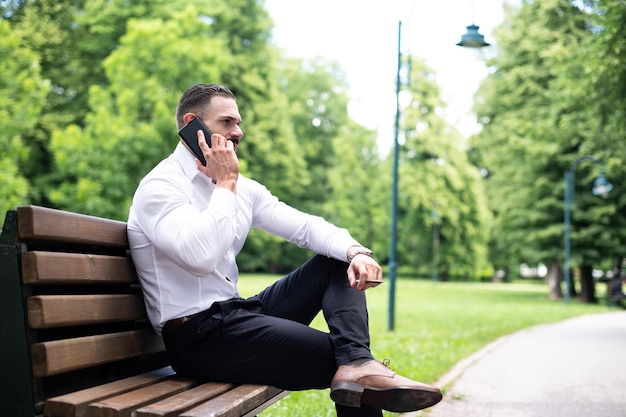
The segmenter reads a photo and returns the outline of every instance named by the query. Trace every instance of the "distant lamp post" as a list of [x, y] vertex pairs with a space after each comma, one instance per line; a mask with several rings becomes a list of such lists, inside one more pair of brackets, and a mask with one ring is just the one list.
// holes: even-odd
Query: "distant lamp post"
[[432, 282], [439, 282], [439, 259], [440, 237], [440, 220], [439, 215], [436, 203], [432, 210], [433, 230], [433, 249]]
[[564, 259], [564, 277], [566, 285], [564, 299], [565, 304], [569, 303], [571, 288], [570, 257], [571, 248], [570, 237], [571, 217], [570, 212], [574, 197], [575, 171], [578, 165], [584, 161], [590, 161], [595, 163], [599, 168], [600, 172], [594, 183], [592, 193], [597, 196], [605, 196], [613, 189], [613, 185], [605, 178], [603, 166], [601, 162], [592, 156], [585, 155], [576, 159], [571, 165], [569, 170], [565, 172], [564, 218], [565, 229], [564, 232], [564, 246], [565, 250]]
[[[393, 331], [395, 327], [395, 295], [397, 268], [396, 256], [397, 252], [397, 222], [398, 200], [398, 176], [399, 154], [400, 105], [400, 98], [401, 86], [400, 75], [402, 67], [401, 34], [402, 22], [398, 21], [398, 42], [397, 63], [396, 86], [396, 109], [393, 157], [391, 212], [390, 245], [389, 264], [389, 302], [388, 329]], [[478, 26], [472, 24], [467, 27], [468, 33], [462, 36], [462, 41], [456, 44], [463, 47], [479, 48], [490, 45], [484, 41], [484, 37], [478, 33]]]

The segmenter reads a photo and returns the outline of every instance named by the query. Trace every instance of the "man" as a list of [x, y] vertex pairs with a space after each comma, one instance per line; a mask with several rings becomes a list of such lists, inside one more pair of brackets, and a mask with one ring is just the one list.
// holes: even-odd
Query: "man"
[[[178, 130], [197, 117], [206, 124], [212, 134], [209, 139], [198, 129], [197, 139], [206, 162], [202, 164], [182, 140], [173, 153], [154, 168], [141, 182], [135, 194], [128, 221], [128, 234], [132, 255], [144, 293], [149, 318], [158, 334], [162, 334], [173, 367], [178, 373], [204, 380], [273, 385], [288, 390], [329, 388], [339, 416], [382, 416], [381, 409], [400, 412], [420, 409], [436, 404], [442, 397], [439, 389], [400, 376], [372, 357], [369, 346], [368, 319], [364, 289], [381, 283], [382, 271], [369, 249], [363, 247], [344, 229], [339, 228], [318, 217], [303, 213], [281, 202], [260, 184], [240, 174], [236, 150], [242, 138], [241, 119], [233, 93], [224, 86], [202, 83], [187, 90], [180, 99], [176, 113]], [[255, 296], [243, 300], [237, 289], [238, 270], [235, 259], [251, 227], [256, 227], [319, 253], [302, 266]], [[328, 334], [308, 326], [319, 311], [323, 312], [329, 328]]]

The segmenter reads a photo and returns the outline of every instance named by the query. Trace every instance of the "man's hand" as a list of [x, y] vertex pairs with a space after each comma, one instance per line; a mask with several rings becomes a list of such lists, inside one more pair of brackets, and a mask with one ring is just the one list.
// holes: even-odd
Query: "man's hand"
[[352, 260], [349, 265], [347, 273], [348, 279], [351, 287], [360, 290], [364, 290], [378, 285], [383, 282], [382, 279], [382, 269], [378, 263], [370, 256], [363, 254], [357, 254]]
[[211, 139], [211, 147], [208, 146], [203, 131], [197, 130], [198, 142], [201, 149], [207, 162], [204, 167], [199, 160], [196, 160], [197, 168], [213, 180], [217, 187], [226, 188], [236, 194], [236, 184], [239, 172], [239, 162], [232, 141], [228, 140], [223, 136], [219, 134], [212, 134]]

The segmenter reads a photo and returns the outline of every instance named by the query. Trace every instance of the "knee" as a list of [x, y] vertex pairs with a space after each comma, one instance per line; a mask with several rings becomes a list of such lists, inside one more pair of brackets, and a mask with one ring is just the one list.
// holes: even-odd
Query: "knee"
[[325, 264], [332, 268], [339, 267], [343, 268], [347, 268], [348, 264], [347, 261], [341, 261], [334, 258], [329, 257], [322, 255], [317, 254], [313, 258], [314, 261], [323, 264]]
[[326, 271], [326, 276], [331, 277], [339, 277], [346, 278], [348, 265], [347, 261], [342, 261], [332, 258], [321, 255], [315, 255], [311, 260], [316, 263], [319, 271]]

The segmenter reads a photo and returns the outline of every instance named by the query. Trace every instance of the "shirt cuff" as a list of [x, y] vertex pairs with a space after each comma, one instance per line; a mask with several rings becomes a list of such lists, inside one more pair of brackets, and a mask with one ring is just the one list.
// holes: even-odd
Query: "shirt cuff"
[[337, 239], [334, 243], [332, 247], [329, 255], [334, 258], [341, 261], [347, 262], [347, 252], [350, 246], [361, 246], [361, 244], [349, 235], [347, 236], [343, 236]]

